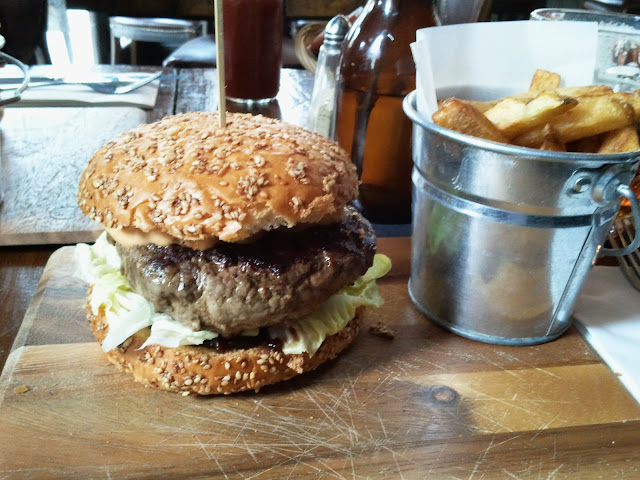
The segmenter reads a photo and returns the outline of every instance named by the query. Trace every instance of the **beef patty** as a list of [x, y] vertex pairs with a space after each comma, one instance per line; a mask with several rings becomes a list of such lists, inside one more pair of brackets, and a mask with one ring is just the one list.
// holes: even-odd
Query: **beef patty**
[[178, 245], [161, 247], [151, 244], [146, 246], [126, 247], [116, 244], [122, 263], [122, 271], [134, 290], [154, 304], [156, 311], [168, 313], [176, 320], [196, 330], [213, 330], [225, 336], [233, 336], [245, 330], [272, 325], [299, 318], [315, 309], [318, 305], [365, 273], [372, 263], [375, 250], [375, 237], [371, 224], [352, 208], [348, 208], [347, 213], [341, 222], [324, 226], [315, 226], [299, 231], [273, 230], [251, 244], [220, 243], [208, 250], [201, 251]]

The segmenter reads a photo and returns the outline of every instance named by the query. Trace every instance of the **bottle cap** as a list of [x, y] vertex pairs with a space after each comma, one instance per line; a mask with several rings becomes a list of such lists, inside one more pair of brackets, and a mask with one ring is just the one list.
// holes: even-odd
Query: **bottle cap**
[[325, 43], [330, 43], [330, 42], [338, 44], [342, 43], [351, 25], [348, 19], [343, 15], [337, 15], [330, 20], [327, 24], [325, 31]]

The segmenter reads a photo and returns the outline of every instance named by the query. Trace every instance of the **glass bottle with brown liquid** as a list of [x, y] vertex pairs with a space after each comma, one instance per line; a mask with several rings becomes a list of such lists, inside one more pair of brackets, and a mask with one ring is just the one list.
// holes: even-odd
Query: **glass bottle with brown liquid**
[[403, 97], [415, 88], [415, 68], [410, 48], [418, 29], [440, 24], [432, 0], [369, 0], [362, 15], [360, 15], [350, 30], [343, 44], [338, 76], [335, 126], [333, 138], [348, 152], [356, 165], [361, 179], [360, 193], [357, 206], [369, 220], [378, 223], [409, 223], [411, 219], [412, 124], [402, 111]]

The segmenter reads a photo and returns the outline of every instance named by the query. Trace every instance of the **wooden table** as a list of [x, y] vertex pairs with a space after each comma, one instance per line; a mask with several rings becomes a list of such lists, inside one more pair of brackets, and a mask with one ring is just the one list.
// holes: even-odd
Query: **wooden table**
[[[519, 478], [640, 478], [640, 408], [574, 327], [555, 342], [531, 347], [499, 347], [470, 341], [440, 329], [417, 312], [408, 298], [406, 285], [410, 263], [408, 238], [380, 238], [379, 250], [391, 256], [395, 268], [379, 285], [387, 304], [366, 317], [365, 326], [351, 348], [335, 361], [298, 379], [254, 394], [202, 399], [143, 389], [106, 362], [83, 319], [82, 300], [86, 286], [72, 278], [72, 248], [58, 245], [0, 247], [0, 369], [6, 361], [10, 347], [22, 327], [6, 370], [12, 372], [0, 394], [0, 478], [184, 478], [190, 476], [213, 478], [366, 478], [447, 478], [484, 479]], [[149, 121], [173, 112], [216, 109], [214, 71], [165, 71], [157, 106], [146, 114]], [[268, 112], [293, 123], [304, 124], [312, 79], [306, 71], [285, 71], [278, 101]], [[392, 341], [369, 334], [367, 324], [383, 321], [397, 332]]]

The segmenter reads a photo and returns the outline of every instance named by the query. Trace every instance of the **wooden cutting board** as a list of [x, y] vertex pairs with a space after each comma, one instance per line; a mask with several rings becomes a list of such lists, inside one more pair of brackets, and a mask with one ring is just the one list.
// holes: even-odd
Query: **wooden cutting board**
[[30, 108], [7, 108], [0, 124], [0, 190], [3, 194], [3, 201], [0, 207], [0, 245], [58, 244], [92, 241], [102, 228], [82, 214], [76, 203], [77, 186], [81, 174], [90, 158], [103, 144], [117, 135], [146, 121], [146, 112], [135, 107], [47, 108], [34, 107]]
[[[386, 303], [381, 309], [369, 313], [355, 343], [341, 356], [317, 370], [280, 385], [264, 388], [261, 392], [219, 397], [186, 397], [142, 387], [110, 365], [91, 335], [82, 310], [86, 285], [73, 278], [72, 247], [64, 247], [53, 254], [0, 380], [0, 478], [331, 478], [635, 478], [640, 473], [640, 408], [574, 328], [552, 343], [528, 347], [499, 347], [463, 339], [432, 324], [415, 309], [408, 298], [409, 238], [380, 239], [379, 250], [391, 256], [395, 268], [379, 284]], [[397, 331], [393, 341], [370, 334], [367, 326], [380, 320]]]

